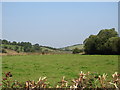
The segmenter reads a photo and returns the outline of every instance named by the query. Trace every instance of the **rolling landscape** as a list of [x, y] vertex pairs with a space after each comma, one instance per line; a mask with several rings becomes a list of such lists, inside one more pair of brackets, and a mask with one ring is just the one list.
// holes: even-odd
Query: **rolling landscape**
[[[90, 43], [89, 41], [88, 38], [84, 41], [88, 40], [86, 43], [85, 41], [84, 45], [82, 44], [78, 44], [61, 48], [55, 48], [47, 46], [42, 46], [38, 44], [34, 44], [33, 46], [30, 42], [19, 42], [13, 41], [13, 42], [5, 40], [1, 40], [2, 44], [1, 43], [2, 67], [2, 74], [4, 78], [4, 74], [8, 72], [12, 73], [14, 80], [16, 80], [20, 82], [24, 82], [28, 80], [32, 81], [33, 80], [37, 81], [40, 76], [46, 77], [49, 79], [47, 80], [49, 83], [48, 87], [54, 87], [58, 85], [57, 81], [58, 82], [62, 76], [65, 76], [67, 81], [69, 82], [68, 85], [70, 85], [72, 84], [71, 80], [74, 78], [77, 78], [77, 75], [79, 75], [80, 71], [84, 71], [84, 73], [87, 73], [88, 71], [95, 75], [99, 76], [105, 73], [108, 75], [107, 81], [112, 79], [111, 75], [115, 72], [118, 72], [118, 62], [119, 48], [118, 46], [120, 39], [118, 36], [117, 32], [113, 29], [104, 29], [106, 30], [102, 30], [97, 34], [99, 37], [106, 35], [106, 32], [107, 32], [109, 38], [106, 36], [103, 39], [105, 40], [106, 37], [107, 42], [104, 42], [105, 44], [104, 48], [110, 51], [108, 52], [107, 53], [105, 49], [104, 52], [101, 53], [100, 49], [99, 48], [95, 50], [95, 47], [94, 49], [91, 41]], [[107, 44], [112, 46], [109, 50], [107, 45], [107, 47], [106, 47]], [[89, 43], [90, 46], [87, 48], [88, 45], [85, 44], [89, 42]], [[101, 44], [102, 46], [101, 42], [99, 43], [94, 42], [95, 45], [95, 43], [100, 45]], [[110, 38], [111, 38], [115, 37], [114, 38], [112, 42]], [[91, 36], [89, 36], [89, 39], [91, 39]], [[105, 55], [105, 54], [109, 54], [110, 55]], [[100, 87], [99, 85], [96, 87]], [[110, 43], [113, 42], [115, 43]], [[70, 86], [65, 86], [68, 87]]]
[[30, 90], [48, 90], [50, 89], [61, 90], [110, 90], [108, 89], [115, 90], [120, 90], [120, 68], [119, 64], [120, 50], [120, 39], [118, 29], [118, 15], [117, 17], [118, 9], [118, 2], [14, 2], [3, 2], [2, 5], [2, 36], [0, 39], [0, 58], [1, 62], [0, 66], [1, 68], [0, 88], [3, 90], [7, 90], [12, 89], [17, 90], [21, 89]]
[[[78, 50], [83, 50], [84, 46], [83, 48], [83, 44], [79, 44], [68, 46], [61, 48], [55, 48], [47, 46], [41, 46], [40, 44], [39, 48], [38, 46], [39, 50], [34, 51], [30, 53], [31, 52], [25, 53], [27, 52], [23, 52], [21, 48], [22, 48], [22, 46], [11, 44], [13, 45], [8, 44], [4, 43], [6, 44], [2, 44], [1, 52], [2, 52], [2, 50], [3, 47], [4, 51], [3, 52], [5, 52], [5, 53], [1, 53], [2, 56], [3, 55], [19, 55], [34, 54], [64, 54], [65, 52], [65, 54], [69, 53], [70, 54], [71, 53], [72, 55], [72, 51], [76, 48], [80, 49]], [[3, 40], [3, 42], [6, 41], [8, 40]], [[14, 40], [13, 42], [15, 42]]]

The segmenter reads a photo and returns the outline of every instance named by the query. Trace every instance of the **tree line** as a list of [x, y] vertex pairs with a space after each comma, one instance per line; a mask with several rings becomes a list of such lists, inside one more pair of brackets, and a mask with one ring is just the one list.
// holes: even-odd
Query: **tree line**
[[18, 52], [34, 52], [41, 51], [40, 45], [39, 44], [35, 44], [33, 45], [29, 42], [19, 42], [13, 41], [13, 42], [5, 40], [0, 40], [2, 45], [2, 48], [6, 49], [10, 49], [14, 50]]
[[106, 29], [100, 30], [100, 32], [96, 35], [91, 35], [86, 39], [84, 41], [84, 50], [85, 54], [103, 54], [101, 55], [108, 54], [119, 54], [120, 56], [120, 38], [118, 34], [115, 30], [115, 28], [111, 28], [113, 29]]
[[45, 49], [46, 50], [42, 51], [42, 47], [50, 49], [56, 50], [58, 49], [46, 46], [42, 46], [37, 43], [33, 45], [29, 42], [19, 42], [13, 41], [13, 42], [3, 39], [5, 40], [1, 40], [0, 38], [1, 45], [2, 43], [2, 49], [3, 47], [2, 52], [5, 52], [4, 48], [5, 49], [10, 49], [14, 50], [18, 52], [40, 52], [44, 53], [44, 51], [47, 52], [45, 51], [49, 51]]

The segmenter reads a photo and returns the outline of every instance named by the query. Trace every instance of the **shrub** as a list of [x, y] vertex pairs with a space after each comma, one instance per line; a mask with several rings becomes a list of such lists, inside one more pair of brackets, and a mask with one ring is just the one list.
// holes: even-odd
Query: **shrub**
[[77, 48], [76, 47], [73, 51], [73, 54], [77, 54], [81, 52], [81, 50]]
[[[110, 90], [119, 90], [120, 86], [120, 74], [119, 74], [116, 72], [110, 76], [112, 76], [112, 79], [108, 81], [108, 79], [107, 81], [108, 75], [104, 73], [105, 74], [101, 75], [97, 73], [89, 73], [91, 72], [84, 73], [81, 71], [78, 77], [78, 78], [72, 80], [71, 79], [72, 83], [71, 85], [68, 85], [68, 81], [66, 80], [65, 79], [65, 75], [62, 79], [56, 86], [52, 87], [50, 85], [48, 81], [47, 83], [47, 78], [45, 77], [42, 78], [41, 76], [37, 82], [33, 81], [35, 80], [31, 81], [30, 80], [23, 83], [21, 83], [15, 80], [12, 80], [12, 74], [10, 72], [6, 73], [5, 72], [5, 76], [2, 81], [2, 84], [0, 84], [3, 88], [24, 88], [28, 90], [31, 89], [35, 89], [39, 88], [37, 89], [44, 88], [64, 88], [79, 89], [81, 90], [89, 88], [95, 88], [97, 88], [93, 90], [96, 90], [98, 88], [104, 88], [101, 90], [105, 89], [103, 90], [107, 90], [107, 88], [113, 88]], [[91, 90], [93, 89], [89, 89]]]
[[8, 52], [4, 49], [2, 49], [2, 53], [6, 53]]

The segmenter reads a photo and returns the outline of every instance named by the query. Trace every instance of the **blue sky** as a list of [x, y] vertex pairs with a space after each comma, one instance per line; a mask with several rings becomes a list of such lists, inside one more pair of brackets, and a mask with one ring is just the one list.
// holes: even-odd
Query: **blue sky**
[[2, 19], [3, 29], [3, 34], [2, 32], [3, 39], [6, 39], [12, 41], [28, 41], [32, 43], [32, 44], [39, 43], [40, 45], [44, 45], [54, 47], [63, 47], [76, 44], [81, 44], [88, 36], [92, 34], [96, 34], [102, 29], [116, 28], [117, 31], [118, 25], [118, 9], [117, 2], [55, 2], [34, 2], [21, 2], [23, 3], [17, 2], [8, 2], [2, 4], [2, 15], [3, 15]]

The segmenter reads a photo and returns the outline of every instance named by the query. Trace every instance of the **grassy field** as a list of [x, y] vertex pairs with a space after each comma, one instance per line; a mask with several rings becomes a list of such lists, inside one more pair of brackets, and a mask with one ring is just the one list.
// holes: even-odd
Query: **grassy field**
[[77, 44], [75, 45], [69, 46], [61, 48], [63, 50], [67, 49], [68, 50], [72, 50], [76, 48], [81, 49], [85, 48], [83, 47], [85, 46], [81, 44]]
[[68, 54], [64, 55], [35, 55], [17, 56], [3, 56], [2, 61], [2, 73], [10, 71], [13, 75], [13, 78], [16, 80], [23, 82], [23, 81], [32, 80], [36, 80], [41, 76], [47, 76], [49, 82], [53, 85], [54, 85], [59, 81], [61, 80], [62, 76], [66, 76], [66, 79], [70, 81], [71, 79], [76, 78], [80, 71], [88, 72], [87, 71], [93, 72], [97, 72], [101, 74], [105, 73], [109, 73], [107, 74], [110, 75], [116, 71], [118, 71], [118, 56], [116, 55], [79, 55]]

